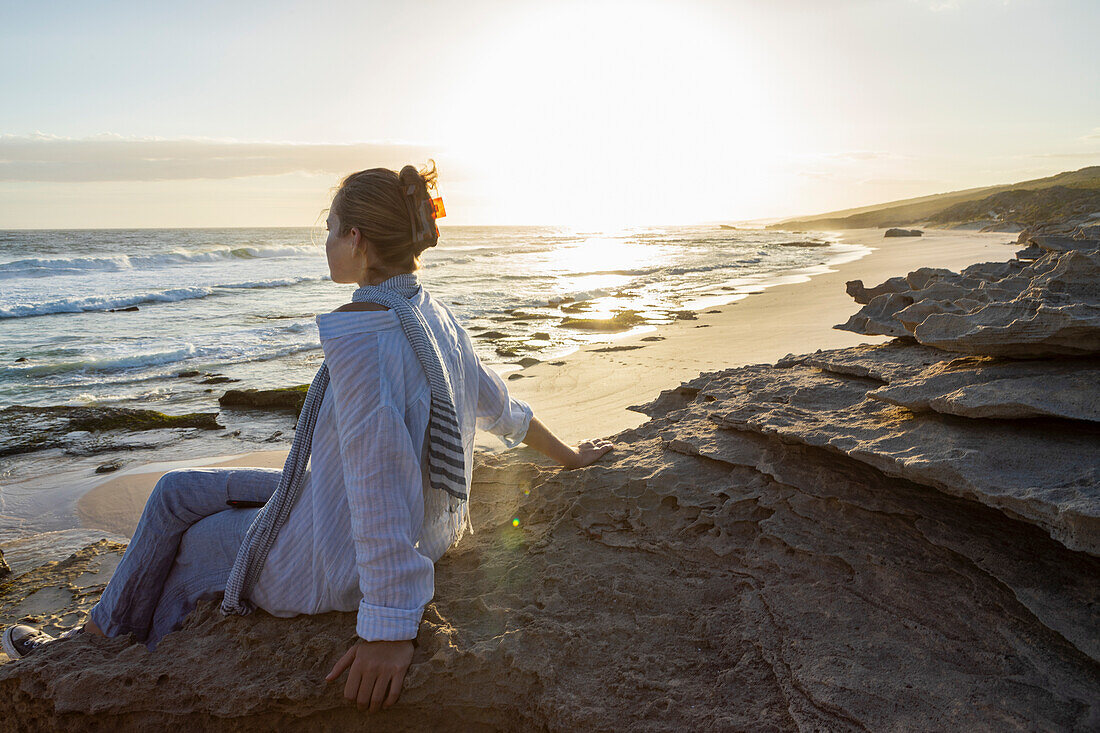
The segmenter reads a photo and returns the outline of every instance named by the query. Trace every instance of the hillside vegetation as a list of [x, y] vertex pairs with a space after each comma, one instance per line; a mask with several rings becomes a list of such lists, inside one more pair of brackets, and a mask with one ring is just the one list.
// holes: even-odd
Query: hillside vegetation
[[1081, 216], [1100, 211], [1100, 166], [1090, 166], [1082, 169], [1018, 183], [952, 192], [827, 213], [816, 216], [784, 220], [768, 227], [778, 229], [839, 229], [885, 227], [927, 224], [943, 227], [981, 221], [991, 226], [1011, 224], [1027, 226]]

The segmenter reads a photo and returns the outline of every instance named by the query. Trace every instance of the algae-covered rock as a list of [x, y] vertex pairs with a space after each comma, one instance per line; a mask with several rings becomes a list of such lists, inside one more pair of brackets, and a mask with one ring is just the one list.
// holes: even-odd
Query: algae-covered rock
[[0, 410], [0, 456], [10, 455], [66, 446], [65, 436], [75, 432], [98, 433], [116, 430], [132, 432], [172, 428], [194, 428], [208, 430], [225, 429], [217, 421], [218, 413], [190, 413], [182, 415], [170, 415], [154, 410], [112, 407], [62, 406], [31, 406], [15, 405]]
[[219, 399], [219, 404], [224, 407], [230, 407], [272, 410], [293, 410], [297, 416], [301, 411], [309, 385], [304, 384], [290, 387], [262, 390], [258, 389], [228, 390]]

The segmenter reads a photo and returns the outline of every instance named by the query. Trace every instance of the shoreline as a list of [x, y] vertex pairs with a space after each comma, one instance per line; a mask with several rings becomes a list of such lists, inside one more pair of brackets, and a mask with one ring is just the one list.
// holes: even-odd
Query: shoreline
[[[868, 287], [926, 266], [957, 270], [978, 262], [1011, 260], [1015, 251], [1006, 234], [926, 229], [923, 237], [884, 239], [882, 229], [832, 231], [842, 244], [863, 245], [871, 250], [864, 256], [813, 269], [821, 271], [769, 286], [740, 300], [697, 313], [696, 320], [674, 322], [650, 334], [633, 334], [614, 341], [615, 352], [589, 347], [570, 354], [560, 368], [540, 363], [520, 371], [528, 378], [509, 381], [508, 386], [512, 395], [530, 403], [541, 420], [566, 442], [611, 435], [644, 423], [648, 417], [628, 409], [704, 372], [756, 363], [773, 362], [788, 354], [890, 341], [890, 337], [873, 337], [832, 329], [860, 308], [844, 289], [847, 280], [861, 279]], [[655, 334], [660, 340], [644, 341]]]
[[[605, 344], [587, 346], [559, 358], [505, 373], [510, 394], [531, 404], [537, 416], [565, 442], [613, 435], [644, 423], [649, 417], [628, 409], [704, 372], [755, 363], [774, 362], [787, 354], [889, 341], [889, 337], [870, 337], [832, 329], [860, 308], [845, 292], [845, 281], [861, 278], [868, 287], [924, 266], [957, 270], [977, 262], [1009, 260], [1014, 254], [1006, 234], [930, 229], [920, 238], [884, 238], [882, 228], [833, 232], [839, 244], [862, 246], [870, 250], [857, 259], [841, 253], [828, 264], [787, 273], [723, 305], [704, 306], [693, 319], [674, 322], [651, 331], [629, 334]], [[145, 502], [160, 475], [171, 468], [249, 466], [282, 468], [289, 450], [270, 450], [139, 464], [95, 482], [76, 500], [75, 512], [81, 527], [131, 536]], [[476, 446], [481, 451], [498, 452], [502, 448], [492, 435], [479, 434]]]

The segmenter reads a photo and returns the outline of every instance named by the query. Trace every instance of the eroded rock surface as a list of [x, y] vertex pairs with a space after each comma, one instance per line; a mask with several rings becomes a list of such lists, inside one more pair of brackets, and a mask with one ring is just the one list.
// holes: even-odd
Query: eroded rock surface
[[959, 274], [925, 268], [867, 290], [858, 280], [848, 285], [857, 301], [868, 300], [862, 309], [837, 328], [862, 333], [909, 338], [926, 345], [962, 353], [1028, 358], [1058, 356], [1086, 356], [1100, 353], [1100, 250], [1088, 249], [1059, 252], [1050, 251], [1031, 262], [982, 263], [966, 268]]
[[891, 380], [889, 385], [867, 393], [870, 397], [918, 411], [930, 411], [973, 418], [1002, 418], [1007, 419], [1049, 417], [1100, 422], [1100, 360], [1010, 361], [984, 357], [965, 357], [937, 363], [909, 379]]
[[[104, 539], [89, 545], [73, 553], [64, 560], [49, 562], [23, 573], [0, 575], [0, 626], [18, 623], [32, 624], [55, 636], [77, 624], [83, 622], [109, 581], [125, 550], [126, 545]], [[7, 656], [0, 650], [0, 660], [7, 661]], [[0, 730], [3, 730], [2, 719], [0, 716]], [[0, 701], [0, 712], [4, 709]]]
[[[0, 668], [0, 708], [20, 715], [26, 730], [82, 730], [109, 723], [112, 730], [195, 729], [219, 731], [342, 730], [365, 724], [388, 730], [679, 730], [1086, 729], [1100, 723], [1100, 559], [1054, 541], [1035, 519], [1020, 521], [969, 489], [999, 462], [1015, 460], [1029, 482], [1049, 487], [1075, 475], [1063, 512], [1087, 515], [1096, 502], [1097, 479], [1078, 458], [1089, 448], [1080, 436], [1056, 433], [1064, 451], [1027, 464], [1028, 431], [992, 421], [911, 413], [866, 396], [884, 380], [817, 368], [882, 357], [885, 366], [867, 370], [895, 380], [923, 372], [927, 349], [898, 343], [790, 358], [788, 367], [755, 366], [702, 375], [644, 406], [651, 420], [616, 437], [617, 449], [586, 469], [559, 471], [523, 449], [483, 462], [475, 469], [474, 532], [437, 563], [435, 599], [426, 612], [399, 705], [367, 720], [340, 695], [345, 678], [327, 685], [322, 678], [354, 639], [355, 614], [332, 613], [281, 620], [261, 611], [247, 617], [221, 617], [217, 600], [204, 604], [153, 652], [126, 639], [77, 637]], [[965, 422], [982, 423], [1018, 455], [980, 456], [995, 445], [959, 429]], [[1028, 498], [1015, 495], [1011, 515], [1027, 510]], [[863, 434], [874, 420], [885, 426], [877, 439]]]
[[868, 392], [880, 386], [876, 381], [849, 377], [797, 366], [782, 370], [765, 367], [747, 367], [733, 380], [708, 384], [704, 392], [724, 405], [714, 418], [721, 425], [773, 435], [786, 442], [797, 442], [834, 451], [893, 475], [983, 503], [1038, 525], [1069, 547], [1100, 555], [1100, 427], [1065, 421], [970, 420], [936, 413], [915, 413], [869, 397]]
[[957, 356], [935, 348], [925, 347], [900, 340], [896, 340], [885, 344], [824, 351], [820, 350], [808, 355], [788, 355], [776, 363], [777, 368], [802, 364], [838, 374], [865, 377], [887, 383], [918, 375], [931, 365], [954, 359]]
[[1029, 242], [1040, 249], [1049, 252], [1063, 252], [1075, 250], [1086, 251], [1100, 248], [1100, 242], [1096, 239], [1070, 236], [1048, 235], [1038, 235], [1030, 237]]

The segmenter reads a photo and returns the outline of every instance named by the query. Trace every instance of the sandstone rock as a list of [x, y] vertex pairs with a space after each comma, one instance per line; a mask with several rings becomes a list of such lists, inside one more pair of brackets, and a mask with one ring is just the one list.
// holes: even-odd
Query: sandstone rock
[[[995, 274], [1000, 275], [1014, 268], [1010, 263], [980, 263], [964, 270], [962, 275], [942, 268], [921, 268], [903, 277], [894, 277], [873, 288], [865, 288], [860, 280], [850, 281], [846, 284], [847, 292], [858, 302], [868, 305], [852, 316], [846, 324], [837, 328], [861, 333], [885, 335], [907, 338], [912, 337], [904, 326], [892, 318], [896, 312], [913, 304], [916, 300], [914, 293], [919, 293], [921, 298], [933, 302], [949, 303], [971, 293], [985, 281], [988, 269], [992, 268]], [[1023, 263], [1016, 263], [1015, 268], [1023, 267]]]
[[917, 237], [922, 236], [922, 231], [918, 229], [911, 229], [891, 228], [886, 230], [884, 237]]
[[881, 285], [869, 289], [864, 287], [862, 280], [855, 280], [846, 282], [846, 291], [857, 303], [865, 304], [875, 297], [887, 293], [900, 292], [910, 289], [904, 277], [893, 277]]
[[886, 473], [982, 503], [1037, 525], [1070, 548], [1100, 555], [1100, 429], [1050, 420], [1039, 429], [1029, 421], [970, 420], [931, 413], [914, 414], [866, 396], [880, 384], [875, 380], [821, 371], [800, 365], [781, 369], [755, 364], [709, 382], [699, 395], [722, 405], [713, 418], [721, 425], [839, 452]]
[[[0, 668], [0, 706], [20, 713], [26, 730], [180, 730], [249, 731], [345, 730], [369, 725], [391, 730], [685, 730], [1084, 729], [1096, 721], [1099, 693], [1100, 559], [1064, 548], [1040, 530], [990, 507], [889, 475], [832, 448], [821, 449], [715, 423], [733, 400], [769, 397], [751, 377], [766, 366], [701, 375], [644, 425], [616, 436], [617, 449], [588, 468], [559, 472], [524, 450], [489, 459], [475, 467], [474, 532], [436, 564], [436, 596], [426, 611], [399, 705], [368, 720], [341, 696], [345, 677], [327, 685], [322, 678], [354, 639], [354, 613], [276, 618], [261, 611], [247, 617], [221, 617], [216, 599], [201, 604], [182, 630], [166, 637], [154, 653], [123, 638], [77, 637]], [[852, 397], [879, 383], [799, 365], [773, 371], [826, 381]], [[810, 384], [807, 396], [818, 411], [837, 401]], [[808, 409], [797, 389], [787, 400]]]
[[1040, 235], [1030, 237], [1030, 242], [1035, 246], [1044, 251], [1053, 252], [1084, 251], [1100, 249], [1100, 242], [1093, 239], [1079, 239], [1072, 236]]
[[884, 344], [825, 351], [821, 350], [805, 355], [787, 355], [776, 363], [776, 367], [783, 368], [796, 365], [807, 365], [838, 374], [865, 377], [887, 383], [919, 375], [928, 366], [952, 359], [953, 355], [938, 349], [914, 344], [900, 340], [896, 340]]
[[[63, 560], [50, 562], [16, 575], [0, 576], [0, 626], [16, 623], [33, 623], [54, 636], [83, 621], [110, 579], [125, 550], [124, 544], [103, 539], [73, 553]], [[7, 660], [1, 651], [0, 659]]]
[[903, 286], [896, 277], [870, 290], [849, 286], [849, 292], [874, 294], [863, 308], [837, 328], [867, 334], [879, 334], [914, 339], [923, 344], [955, 352], [1029, 358], [1063, 355], [1080, 356], [1100, 353], [1100, 251], [1069, 251], [1060, 253], [1050, 252], [1032, 262], [979, 263], [957, 274], [938, 271], [918, 270], [908, 275]]
[[[701, 418], [698, 412], [676, 422], [674, 439], [668, 442], [669, 449], [726, 463], [733, 467], [753, 468], [778, 482], [827, 501], [834, 500], [873, 512], [895, 512], [920, 518], [913, 523], [928, 537], [936, 534], [936, 543], [948, 538], [938, 531], [945, 526], [931, 516], [929, 505], [944, 501], [943, 508], [965, 523], [964, 515], [974, 516], [975, 503], [940, 495], [926, 487], [887, 477], [871, 468], [841, 461], [815, 448], [786, 444], [758, 434], [731, 430], [715, 431], [712, 419]], [[1038, 590], [1056, 576], [1065, 577], [1055, 563], [1040, 568], [1023, 559], [1027, 552], [1026, 546], [1018, 546], [1007, 555], [1001, 554], [1016, 544], [1019, 537], [1003, 537], [997, 552], [984, 555], [978, 548], [998, 539], [986, 534], [987, 527], [983, 521], [973, 521], [972, 531], [955, 534], [943, 547], [969, 547], [962, 554], [1012, 589], [1017, 598], [1049, 628], [1056, 628], [1080, 650], [1094, 660], [1100, 660], [1100, 640], [1089, 630], [1095, 613], [1088, 598], [1095, 579], [1082, 582], [1070, 580], [1065, 587], [1073, 599], [1056, 599], [1059, 594]], [[1023, 536], [1039, 536], [1035, 528], [1021, 528]], [[1096, 558], [1089, 558], [1085, 566], [1097, 562]], [[1047, 573], [1054, 574], [1041, 580], [1039, 576]]]
[[11, 570], [5, 561], [2, 549], [0, 549], [0, 579], [1, 579], [10, 574]]
[[1100, 247], [1100, 223], [1094, 223], [1090, 222], [1081, 224], [1071, 232], [1071, 236], [1076, 239], [1091, 240], [1097, 242]]
[[1029, 246], [1016, 252], [1015, 257], [1021, 260], [1034, 260], [1039, 258], [1045, 251], [1035, 245], [1029, 245]]
[[[1035, 261], [1028, 269], [1034, 268], [1027, 288], [1014, 300], [993, 300], [973, 308], [961, 307], [964, 312], [931, 314], [912, 327], [912, 334], [921, 343], [952, 351], [999, 356], [1038, 357], [1063, 355], [1082, 356], [1100, 353], [1100, 252], [1071, 252], [1052, 254]], [[979, 292], [974, 300], [982, 302]]]
[[1016, 362], [977, 357], [966, 357], [936, 364], [909, 379], [891, 380], [889, 385], [867, 393], [869, 397], [917, 411], [930, 411], [972, 418], [1015, 419], [1041, 417], [1054, 417], [1100, 423], [1100, 360], [1028, 361]]

